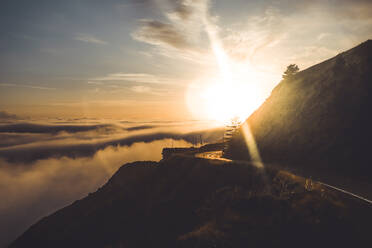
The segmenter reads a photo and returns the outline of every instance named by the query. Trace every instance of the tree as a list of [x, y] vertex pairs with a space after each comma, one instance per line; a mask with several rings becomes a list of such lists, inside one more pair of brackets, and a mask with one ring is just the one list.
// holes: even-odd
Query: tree
[[287, 66], [287, 68], [282, 77], [283, 77], [283, 79], [289, 78], [294, 75], [299, 71], [299, 67], [295, 64], [289, 64], [291, 65]]

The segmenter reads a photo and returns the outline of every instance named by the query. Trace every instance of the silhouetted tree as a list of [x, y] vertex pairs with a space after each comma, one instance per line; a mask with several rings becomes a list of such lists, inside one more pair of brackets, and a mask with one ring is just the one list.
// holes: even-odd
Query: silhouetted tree
[[289, 78], [290, 77], [297, 73], [299, 71], [299, 67], [295, 64], [289, 64], [291, 65], [287, 66], [287, 68], [282, 77], [283, 77], [283, 79]]

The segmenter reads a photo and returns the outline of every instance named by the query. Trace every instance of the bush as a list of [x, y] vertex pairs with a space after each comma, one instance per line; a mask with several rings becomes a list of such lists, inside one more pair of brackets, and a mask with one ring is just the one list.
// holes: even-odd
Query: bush
[[287, 68], [282, 77], [283, 77], [283, 79], [289, 78], [290, 77], [294, 75], [299, 71], [299, 67], [295, 64], [289, 64], [291, 65], [287, 66]]

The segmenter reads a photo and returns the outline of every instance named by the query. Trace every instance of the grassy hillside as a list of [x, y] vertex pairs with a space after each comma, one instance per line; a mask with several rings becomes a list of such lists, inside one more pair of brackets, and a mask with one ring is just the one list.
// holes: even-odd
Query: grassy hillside
[[246, 163], [232, 163], [214, 160], [199, 159], [180, 155], [158, 162], [137, 162], [125, 165], [98, 191], [43, 219], [34, 225], [13, 243], [10, 247], [188, 247], [347, 247], [360, 247], [372, 241], [369, 226], [372, 220], [369, 206], [329, 191], [318, 185], [305, 187], [305, 179], [271, 168], [259, 169]]
[[[333, 58], [316, 65], [298, 73], [293, 77], [285, 79], [273, 90], [271, 95], [257, 111], [249, 117], [247, 121], [255, 138], [263, 160], [267, 163], [278, 163], [292, 164], [296, 166], [309, 166], [342, 174], [363, 176], [370, 181], [372, 174], [372, 159], [370, 155], [372, 136], [372, 117], [371, 113], [372, 105], [372, 41], [368, 40], [360, 45]], [[250, 159], [241, 130], [231, 140], [226, 156], [235, 159]]]

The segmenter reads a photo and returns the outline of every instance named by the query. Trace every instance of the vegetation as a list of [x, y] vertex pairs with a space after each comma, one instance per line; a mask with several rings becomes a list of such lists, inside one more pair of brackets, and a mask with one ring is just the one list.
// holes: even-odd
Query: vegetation
[[297, 73], [298, 73], [299, 69], [299, 67], [295, 64], [289, 64], [291, 65], [287, 66], [287, 68], [282, 77], [284, 78], [282, 79], [286, 79], [291, 77]]
[[152, 162], [138, 162], [125, 165], [98, 191], [47, 217], [38, 222], [12, 244], [11, 247], [171, 247], [296, 247], [328, 246], [333, 247], [358, 247], [365, 242], [372, 242], [369, 232], [370, 209], [361, 203], [352, 201], [316, 185], [310, 189], [304, 187], [305, 179], [271, 168], [262, 170], [245, 163], [231, 163], [214, 160], [199, 159], [185, 156], [175, 155], [158, 163]]
[[[295, 77], [290, 77], [278, 84], [272, 92], [271, 96], [247, 120], [255, 139], [262, 158], [265, 163], [279, 163], [297, 169], [301, 167], [305, 169], [310, 168], [314, 171], [323, 171], [329, 174], [346, 175], [350, 178], [371, 182], [372, 172], [372, 156], [370, 156], [370, 146], [372, 138], [372, 119], [370, 112], [372, 105], [372, 99], [370, 95], [372, 91], [371, 77], [372, 57], [372, 41], [368, 41], [356, 47], [333, 58], [297, 73]], [[241, 131], [232, 138], [226, 153], [227, 157], [235, 159], [250, 160], [245, 141]]]

